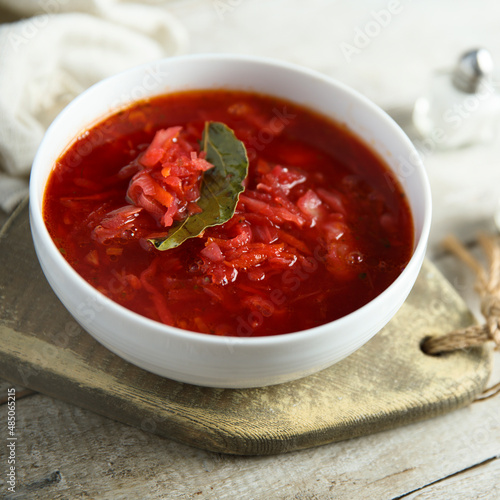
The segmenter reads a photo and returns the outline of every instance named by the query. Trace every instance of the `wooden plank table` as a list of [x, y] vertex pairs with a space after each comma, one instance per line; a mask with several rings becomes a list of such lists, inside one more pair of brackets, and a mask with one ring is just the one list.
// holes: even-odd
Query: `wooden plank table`
[[[445, 415], [389, 431], [296, 452], [272, 456], [241, 457], [208, 452], [159, 437], [143, 430], [125, 425], [52, 398], [16, 387], [17, 464], [18, 498], [56, 499], [60, 498], [147, 499], [173, 498], [244, 499], [355, 499], [500, 498], [500, 397], [476, 401], [467, 407]], [[431, 70], [450, 63], [460, 51], [476, 45], [488, 46], [500, 65], [500, 33], [496, 27], [499, 12], [496, 2], [451, 1], [391, 2], [366, 1], [352, 9], [347, 1], [331, 2], [319, 0], [307, 4], [296, 0], [263, 2], [192, 0], [167, 1], [168, 8], [185, 22], [192, 39], [191, 52], [226, 51], [278, 57], [318, 69], [353, 86], [385, 108], [411, 133], [408, 117], [411, 105], [421, 90]], [[428, 258], [440, 269], [474, 310], [478, 311], [471, 274], [438, 247], [440, 239], [451, 230], [474, 251], [477, 228], [493, 230], [492, 216], [500, 198], [499, 141], [458, 151], [439, 151], [436, 144], [418, 143], [427, 166], [433, 191], [434, 219]], [[373, 31], [364, 46], [347, 59], [341, 44], [356, 44], [355, 36], [392, 6], [384, 25]], [[0, 422], [6, 427], [8, 381], [0, 383]], [[0, 492], [6, 492], [6, 446], [2, 428]], [[496, 354], [493, 380], [500, 380], [500, 356]]]

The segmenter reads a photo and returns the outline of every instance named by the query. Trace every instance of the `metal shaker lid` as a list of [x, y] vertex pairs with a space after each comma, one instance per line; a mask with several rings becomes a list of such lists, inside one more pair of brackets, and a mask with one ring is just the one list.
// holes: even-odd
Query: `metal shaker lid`
[[479, 87], [482, 83], [491, 79], [494, 65], [490, 52], [483, 48], [468, 51], [461, 55], [452, 75], [452, 81], [454, 86], [461, 91], [467, 93], [476, 93]]

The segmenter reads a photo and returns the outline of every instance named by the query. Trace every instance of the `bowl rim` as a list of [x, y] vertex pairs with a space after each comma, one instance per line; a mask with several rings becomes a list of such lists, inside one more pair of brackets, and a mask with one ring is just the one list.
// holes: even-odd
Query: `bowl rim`
[[[82, 287], [84, 291], [97, 298], [100, 304], [110, 307], [113, 312], [136, 324], [142, 324], [147, 328], [167, 337], [174, 336], [180, 340], [201, 342], [214, 346], [227, 346], [228, 342], [236, 346], [262, 347], [277, 346], [314, 338], [327, 332], [334, 323], [339, 328], [350, 323], [356, 315], [361, 315], [378, 305], [402, 281], [411, 273], [414, 266], [420, 266], [425, 254], [431, 224], [432, 210], [432, 202], [430, 186], [422, 159], [414, 145], [397, 123], [381, 108], [361, 93], [336, 79], [312, 69], [293, 63], [267, 57], [244, 55], [207, 53], [209, 54], [192, 54], [165, 58], [142, 64], [118, 73], [97, 82], [73, 99], [58, 115], [49, 126], [36, 153], [30, 175], [29, 200], [30, 224], [38, 229], [44, 248], [48, 250], [60, 268]], [[380, 120], [385, 121], [391, 132], [406, 149], [413, 154], [414, 159], [413, 164], [422, 188], [424, 213], [420, 235], [415, 239], [413, 251], [410, 260], [395, 280], [378, 295], [364, 305], [348, 314], [330, 322], [309, 329], [275, 335], [250, 337], [236, 336], [220, 336], [190, 331], [167, 325], [139, 314], [114, 301], [88, 283], [69, 263], [58, 250], [48, 231], [43, 218], [43, 199], [49, 174], [44, 182], [41, 198], [38, 193], [36, 183], [43, 166], [45, 150], [49, 149], [49, 140], [61, 121], [82, 101], [87, 99], [101, 87], [115, 80], [126, 79], [129, 75], [143, 72], [155, 65], [164, 64], [176, 64], [210, 60], [218, 62], [251, 64], [276, 68], [302, 74], [338, 89], [357, 101]], [[89, 128], [140, 99], [135, 99], [120, 107], [112, 108], [88, 124]], [[60, 156], [72, 144], [78, 135], [77, 132], [59, 155]], [[201, 85], [192, 88], [202, 90], [207, 87]], [[357, 137], [369, 147], [373, 149], [364, 139]], [[322, 112], [309, 106], [315, 112]], [[150, 95], [161, 95], [169, 92]]]

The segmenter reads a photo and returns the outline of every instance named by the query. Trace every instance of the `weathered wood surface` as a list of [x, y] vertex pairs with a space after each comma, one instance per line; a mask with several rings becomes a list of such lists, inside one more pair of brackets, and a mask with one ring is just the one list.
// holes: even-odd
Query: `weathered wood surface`
[[[195, 498], [222, 499], [364, 499], [426, 498], [495, 499], [500, 479], [500, 399], [490, 399], [434, 419], [361, 438], [271, 457], [239, 457], [198, 450], [110, 420], [90, 412], [42, 395], [34, 395], [20, 401], [17, 408], [19, 434], [18, 449], [18, 498], [57, 499], [74, 498], [125, 499]], [[6, 412], [4, 405], [0, 410], [0, 419], [4, 423]], [[5, 449], [1, 446], [0, 459], [4, 464]]]
[[482, 499], [487, 500], [500, 498], [500, 461], [497, 456], [496, 458], [488, 459], [481, 463], [468, 469], [459, 472], [416, 491], [402, 498], [408, 499], [429, 500], [439, 498], [449, 498], [452, 491], [452, 496], [453, 500], [461, 500]]
[[471, 323], [472, 317], [462, 300], [431, 264], [426, 262], [410, 295], [394, 319], [366, 345], [343, 361], [319, 373], [294, 382], [263, 388], [240, 390], [227, 390], [196, 387], [155, 376], [124, 361], [100, 345], [78, 326], [52, 292], [42, 273], [32, 246], [28, 220], [28, 210], [25, 202], [7, 224], [0, 236], [0, 259], [7, 269], [17, 269], [15, 280], [8, 272], [0, 276], [0, 295], [4, 296], [0, 308], [0, 377], [112, 418], [191, 445], [214, 451], [247, 455], [266, 455], [292, 451], [388, 429], [438, 415], [468, 404], [484, 388], [490, 373], [490, 353], [486, 347], [460, 351], [438, 357], [425, 355], [419, 347], [428, 335], [439, 335]]

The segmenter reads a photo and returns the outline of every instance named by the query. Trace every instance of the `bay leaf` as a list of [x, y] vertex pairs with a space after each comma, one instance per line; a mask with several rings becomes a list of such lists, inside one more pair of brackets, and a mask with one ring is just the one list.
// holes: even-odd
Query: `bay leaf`
[[192, 215], [181, 221], [175, 222], [170, 228], [166, 236], [149, 240], [157, 249], [162, 251], [177, 247], [186, 240], [200, 235], [206, 228], [222, 224], [229, 220], [234, 214], [240, 193], [244, 190], [243, 182], [248, 174], [248, 159], [246, 149], [243, 143], [237, 139], [233, 131], [223, 123], [217, 122], [206, 122], [202, 139], [202, 149], [206, 154], [205, 159], [215, 166], [203, 173], [200, 196], [197, 202], [202, 211]]

